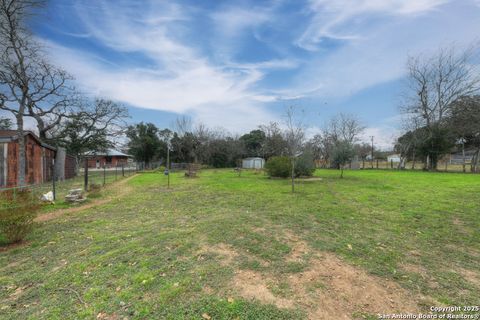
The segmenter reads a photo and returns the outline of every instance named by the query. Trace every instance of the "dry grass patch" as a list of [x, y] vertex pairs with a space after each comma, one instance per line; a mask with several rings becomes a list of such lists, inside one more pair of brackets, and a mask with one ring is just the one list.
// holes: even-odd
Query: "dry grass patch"
[[474, 285], [478, 287], [480, 287], [480, 275], [476, 272], [472, 270], [461, 268], [456, 269], [458, 270], [454, 270], [454, 272], [458, 272], [463, 278]]

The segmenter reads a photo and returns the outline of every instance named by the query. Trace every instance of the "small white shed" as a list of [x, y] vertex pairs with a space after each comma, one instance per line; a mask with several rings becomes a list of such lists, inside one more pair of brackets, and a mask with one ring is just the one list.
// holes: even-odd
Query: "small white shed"
[[387, 156], [387, 160], [390, 164], [390, 162], [396, 163], [400, 163], [401, 161], [400, 155], [398, 154], [394, 154]]
[[242, 168], [247, 169], [261, 169], [263, 168], [265, 163], [265, 159], [258, 157], [249, 157], [251, 158], [246, 158], [242, 160]]

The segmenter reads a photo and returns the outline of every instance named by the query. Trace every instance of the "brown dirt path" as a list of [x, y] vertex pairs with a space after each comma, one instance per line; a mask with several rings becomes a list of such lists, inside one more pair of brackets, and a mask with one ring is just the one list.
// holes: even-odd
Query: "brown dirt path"
[[134, 175], [107, 186], [103, 190], [114, 191], [105, 198], [101, 199], [96, 199], [83, 205], [78, 206], [64, 209], [57, 210], [37, 216], [34, 220], [36, 222], [45, 222], [59, 217], [65, 214], [78, 212], [89, 209], [93, 207], [99, 206], [107, 203], [120, 196], [127, 194], [131, 189], [130, 187], [118, 188], [120, 186], [124, 186], [130, 180], [137, 175]]

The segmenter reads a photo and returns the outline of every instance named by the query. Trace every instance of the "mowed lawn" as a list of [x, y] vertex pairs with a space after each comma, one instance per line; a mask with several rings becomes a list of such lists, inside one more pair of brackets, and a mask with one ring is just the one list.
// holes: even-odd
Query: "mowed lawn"
[[343, 180], [335, 170], [317, 170], [315, 178], [298, 181], [295, 194], [290, 193], [289, 181], [273, 179], [253, 172], [242, 172], [241, 176], [231, 170], [204, 170], [198, 178], [186, 179], [181, 172], [171, 175], [171, 189], [166, 189], [166, 177], [160, 173], [140, 174], [127, 182], [129, 190], [111, 201], [86, 210], [67, 213], [55, 219], [38, 224], [25, 245], [0, 252], [0, 319], [355, 319], [375, 319], [380, 312], [428, 312], [431, 305], [477, 305], [480, 300], [480, 176], [463, 174], [384, 171], [346, 171]]

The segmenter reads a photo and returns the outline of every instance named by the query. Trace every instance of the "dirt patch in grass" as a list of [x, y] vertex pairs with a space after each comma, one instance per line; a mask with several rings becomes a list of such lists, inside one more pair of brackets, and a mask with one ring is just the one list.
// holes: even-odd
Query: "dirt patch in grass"
[[[321, 253], [311, 261], [309, 270], [296, 275], [289, 279], [296, 296], [301, 298], [300, 303], [305, 302], [310, 319], [330, 319], [332, 314], [337, 314], [339, 318], [349, 318], [355, 312], [374, 314], [379, 313], [408, 312], [420, 311], [411, 296], [403, 289], [394, 283], [368, 274], [362, 270], [346, 263], [333, 254], [327, 253]], [[310, 282], [322, 281], [326, 289], [316, 290], [314, 294], [308, 295], [303, 290]]]
[[[395, 283], [369, 274], [363, 270], [348, 264], [333, 254], [324, 252], [319, 253], [312, 250], [306, 242], [297, 239], [291, 235], [287, 235], [293, 250], [285, 258], [285, 262], [303, 262], [308, 259], [309, 268], [305, 271], [288, 275], [276, 275], [272, 273], [262, 273], [250, 270], [238, 270], [232, 281], [232, 286], [241, 297], [249, 300], [254, 299], [266, 304], [272, 304], [280, 308], [292, 308], [299, 307], [307, 313], [309, 319], [332, 319], [332, 314], [337, 319], [352, 319], [353, 314], [369, 314], [403, 312], [419, 312], [419, 307], [414, 303], [417, 299]], [[289, 297], [280, 297], [272, 293], [271, 285], [281, 281], [288, 284]]]
[[292, 308], [294, 305], [294, 300], [278, 297], [272, 293], [267, 283], [269, 279], [258, 272], [247, 270], [241, 270], [237, 271], [233, 280], [233, 286], [243, 298], [250, 300], [257, 300], [263, 303], [275, 305], [280, 308]]
[[480, 287], [480, 276], [477, 272], [470, 270], [462, 268], [458, 268], [460, 269], [454, 270], [455, 272], [459, 272], [460, 274], [464, 279], [478, 287]]
[[96, 200], [89, 203], [81, 206], [64, 209], [62, 209], [48, 213], [38, 216], [35, 220], [35, 222], [45, 222], [59, 217], [65, 214], [71, 213], [75, 213], [92, 208], [93, 207], [105, 204], [111, 201], [113, 199], [104, 199], [100, 200]]
[[219, 258], [218, 263], [222, 265], [231, 265], [236, 257], [238, 256], [238, 253], [230, 246], [226, 244], [222, 243], [212, 246], [204, 246], [201, 250], [201, 252], [206, 253], [204, 252], [214, 253], [214, 254], [219, 256]]
[[306, 243], [302, 241], [297, 241], [293, 247], [290, 253], [286, 258], [286, 262], [302, 262], [304, 261], [304, 257], [310, 253], [311, 251]]

